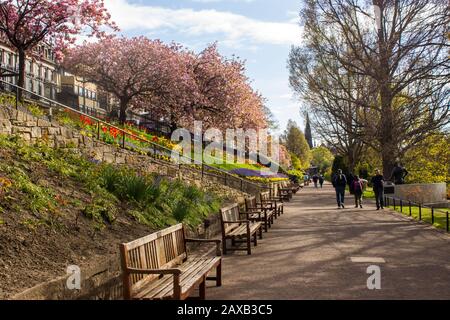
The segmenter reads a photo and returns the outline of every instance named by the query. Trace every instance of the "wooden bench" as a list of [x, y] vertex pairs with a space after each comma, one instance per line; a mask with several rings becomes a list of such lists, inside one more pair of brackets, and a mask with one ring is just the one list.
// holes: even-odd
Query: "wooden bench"
[[268, 207], [274, 209], [278, 216], [279, 216], [284, 213], [284, 207], [283, 198], [279, 197], [275, 197], [271, 196], [270, 191], [267, 191], [260, 193], [260, 203]]
[[287, 188], [291, 189], [293, 194], [296, 194], [303, 186], [300, 184], [296, 182], [291, 181], [287, 181], [283, 187], [283, 188]]
[[[198, 286], [201, 299], [205, 299], [206, 280], [214, 280], [217, 286], [221, 286], [221, 263], [220, 240], [186, 239], [183, 224], [179, 224], [133, 241], [120, 245], [121, 261], [123, 276], [123, 290], [125, 299], [152, 300], [159, 300], [168, 299], [183, 300], [189, 297]], [[216, 256], [210, 257], [206, 256], [200, 257], [188, 256], [186, 244], [192, 242], [203, 243], [210, 242], [216, 244]], [[216, 268], [216, 277], [208, 277], [208, 274]]]
[[266, 233], [268, 230], [274, 222], [274, 217], [277, 217], [277, 213], [276, 209], [266, 204], [258, 203], [255, 196], [245, 198], [246, 209], [246, 213], [248, 213], [248, 219], [254, 221], [260, 221], [264, 223], [264, 229]]
[[272, 197], [275, 198], [279, 198], [283, 201], [290, 201], [292, 197], [293, 193], [291, 188], [289, 188], [285, 187], [285, 183], [284, 182], [280, 184], [276, 184], [274, 187], [274, 193]]
[[[255, 247], [257, 244], [257, 234], [262, 240], [262, 223], [257, 221], [252, 221], [247, 213], [241, 213], [238, 204], [235, 204], [221, 209], [222, 238], [223, 252], [225, 255], [228, 250], [235, 251], [242, 250], [246, 250], [249, 255], [251, 254], [251, 248], [252, 236]], [[240, 242], [246, 242], [246, 248], [240, 248], [235, 245]], [[232, 248], [227, 248], [226, 240], [231, 238], [232, 244]], [[240, 240], [244, 238], [246, 240]]]

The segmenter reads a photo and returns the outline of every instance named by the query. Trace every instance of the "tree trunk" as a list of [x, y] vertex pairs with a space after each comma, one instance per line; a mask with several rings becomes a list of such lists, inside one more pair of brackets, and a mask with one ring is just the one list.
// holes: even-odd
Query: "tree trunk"
[[396, 160], [397, 142], [394, 114], [393, 103], [394, 98], [391, 86], [392, 81], [391, 73], [391, 69], [389, 61], [391, 54], [385, 35], [384, 15], [385, 11], [385, 6], [383, 1], [378, 0], [374, 0], [374, 4], [380, 7], [380, 19], [381, 19], [378, 31], [378, 47], [379, 51], [378, 56], [378, 68], [377, 73], [379, 76], [377, 80], [381, 106], [381, 114], [380, 118], [381, 122], [381, 130], [378, 135], [378, 141], [380, 145], [383, 168], [383, 174], [385, 179], [389, 179]]
[[127, 115], [126, 112], [128, 108], [128, 104], [129, 100], [128, 98], [121, 98], [120, 101], [120, 111], [119, 120], [120, 124], [124, 125], [127, 119]]
[[[25, 67], [26, 57], [25, 50], [21, 49], [18, 50], [19, 63], [18, 76], [18, 80], [17, 85], [21, 88], [25, 88]], [[23, 102], [23, 90], [19, 88], [18, 93], [18, 101]]]

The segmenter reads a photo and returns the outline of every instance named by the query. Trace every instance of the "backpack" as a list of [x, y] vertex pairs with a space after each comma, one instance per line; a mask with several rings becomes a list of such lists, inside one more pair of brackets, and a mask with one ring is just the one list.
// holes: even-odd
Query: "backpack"
[[354, 191], [362, 191], [362, 182], [359, 180], [357, 180], [353, 182], [353, 187]]

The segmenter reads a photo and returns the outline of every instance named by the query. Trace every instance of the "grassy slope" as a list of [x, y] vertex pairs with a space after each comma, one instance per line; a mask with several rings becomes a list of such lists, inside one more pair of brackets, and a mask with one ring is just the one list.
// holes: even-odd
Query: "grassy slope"
[[[141, 177], [125, 167], [117, 171], [114, 167], [95, 164], [73, 152], [49, 148], [44, 144], [25, 146], [22, 141], [13, 137], [0, 136], [0, 271], [0, 299], [64, 273], [68, 264], [85, 265], [97, 258], [115, 254], [119, 243], [140, 237], [162, 227], [181, 221], [194, 225], [220, 206], [220, 199], [214, 196], [207, 196], [196, 188], [154, 177]], [[112, 183], [109, 179], [112, 175], [120, 181], [120, 185]], [[148, 186], [143, 193], [139, 186]]]

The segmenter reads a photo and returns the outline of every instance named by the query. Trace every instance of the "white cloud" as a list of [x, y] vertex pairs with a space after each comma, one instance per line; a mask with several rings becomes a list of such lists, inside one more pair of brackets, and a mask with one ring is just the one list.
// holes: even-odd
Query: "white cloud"
[[106, 5], [112, 15], [112, 19], [118, 24], [122, 31], [140, 30], [145, 33], [157, 30], [168, 30], [182, 33], [188, 36], [197, 36], [220, 35], [220, 40], [227, 45], [232, 46], [238, 46], [242, 44], [266, 44], [283, 45], [298, 44], [301, 38], [301, 29], [296, 23], [290, 22], [270, 22], [253, 19], [241, 15], [228, 12], [213, 10], [173, 9], [155, 6], [148, 6], [141, 4], [133, 4], [129, 3], [125, 0], [107, 0]]
[[201, 3], [209, 3], [226, 2], [241, 2], [250, 3], [255, 1], [257, 0], [192, 0], [190, 1]]
[[293, 93], [286, 93], [288, 94], [283, 94], [278, 97], [281, 99], [286, 99], [293, 100], [294, 98], [292, 94]]

